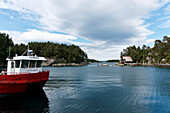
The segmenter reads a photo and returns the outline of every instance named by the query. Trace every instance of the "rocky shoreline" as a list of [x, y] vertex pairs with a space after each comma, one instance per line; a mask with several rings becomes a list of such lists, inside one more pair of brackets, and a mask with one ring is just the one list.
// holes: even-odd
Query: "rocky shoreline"
[[160, 67], [166, 67], [170, 68], [170, 64], [146, 64], [138, 63], [135, 65], [140, 66], [147, 66]]
[[170, 64], [155, 64], [143, 63], [145, 64], [141, 63], [130, 63], [122, 64], [118, 63], [114, 65], [123, 66], [140, 66], [153, 67], [159, 67], [170, 68]]
[[50, 65], [46, 64], [43, 64], [43, 66], [49, 66], [58, 67], [71, 66], [84, 66], [90, 64], [88, 63], [78, 63], [80, 64], [74, 63], [59, 63]]

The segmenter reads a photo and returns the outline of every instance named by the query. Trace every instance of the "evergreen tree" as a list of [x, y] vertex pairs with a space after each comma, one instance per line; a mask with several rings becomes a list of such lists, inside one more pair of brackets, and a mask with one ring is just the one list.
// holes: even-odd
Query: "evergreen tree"
[[2, 33], [0, 33], [0, 64], [5, 65], [6, 65], [6, 59], [9, 55], [9, 52], [10, 48], [14, 46], [14, 44], [12, 40], [12, 38], [10, 38], [8, 34]]

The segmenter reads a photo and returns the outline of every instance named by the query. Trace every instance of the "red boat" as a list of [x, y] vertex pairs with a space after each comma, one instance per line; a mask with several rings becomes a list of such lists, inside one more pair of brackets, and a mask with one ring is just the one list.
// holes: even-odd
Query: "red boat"
[[[8, 63], [7, 67], [7, 71], [2, 71], [0, 74], [0, 94], [5, 94], [18, 93], [22, 93], [29, 89], [30, 90], [35, 89], [39, 89], [43, 87], [48, 80], [49, 76], [49, 71], [42, 71], [42, 64], [46, 59], [43, 57], [41, 57], [33, 56], [33, 51], [28, 49], [27, 52], [27, 56], [24, 56], [24, 54], [21, 56], [16, 56], [12, 58], [7, 58]], [[24, 53], [26, 53], [25, 51]]]

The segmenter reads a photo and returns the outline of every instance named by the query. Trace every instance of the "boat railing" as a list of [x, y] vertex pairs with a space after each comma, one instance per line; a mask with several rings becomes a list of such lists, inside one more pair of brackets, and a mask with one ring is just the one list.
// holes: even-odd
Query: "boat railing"
[[[1, 72], [0, 75], [13, 75], [26, 74], [31, 74], [31, 72]], [[49, 72], [49, 70], [44, 70], [41, 72]]]
[[12, 75], [25, 74], [30, 74], [30, 72], [6, 72], [2, 73], [1, 71], [0, 75]]

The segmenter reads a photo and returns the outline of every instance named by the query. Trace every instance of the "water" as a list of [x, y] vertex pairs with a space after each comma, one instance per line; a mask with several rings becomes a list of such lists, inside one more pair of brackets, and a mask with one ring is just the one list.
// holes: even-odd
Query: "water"
[[26, 112], [37, 113], [45, 112], [56, 113], [126, 113], [139, 113], [143, 112], [152, 113], [170, 113], [170, 68], [143, 67], [131, 67], [127, 66], [123, 67], [119, 66], [101, 67], [97, 67], [97, 64], [91, 64], [91, 65], [79, 67], [47, 67], [43, 69], [50, 70], [50, 76], [49, 80], [43, 89], [35, 94], [36, 93], [27, 94], [16, 96], [0, 98], [0, 112]]

